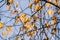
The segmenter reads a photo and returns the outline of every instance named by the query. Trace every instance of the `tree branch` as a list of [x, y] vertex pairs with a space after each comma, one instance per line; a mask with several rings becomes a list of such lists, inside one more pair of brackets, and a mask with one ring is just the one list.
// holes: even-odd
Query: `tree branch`
[[38, 1], [43, 1], [47, 3], [49, 3], [60, 9], [60, 7], [57, 5], [56, 5], [53, 3], [46, 0], [40, 0]]

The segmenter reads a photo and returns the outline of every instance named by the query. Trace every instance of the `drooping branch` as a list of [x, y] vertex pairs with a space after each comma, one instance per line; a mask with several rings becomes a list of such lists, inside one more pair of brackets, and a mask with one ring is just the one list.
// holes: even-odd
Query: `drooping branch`
[[60, 9], [60, 7], [57, 5], [56, 5], [53, 3], [46, 0], [40, 0], [38, 1], [43, 1], [47, 3], [49, 3]]

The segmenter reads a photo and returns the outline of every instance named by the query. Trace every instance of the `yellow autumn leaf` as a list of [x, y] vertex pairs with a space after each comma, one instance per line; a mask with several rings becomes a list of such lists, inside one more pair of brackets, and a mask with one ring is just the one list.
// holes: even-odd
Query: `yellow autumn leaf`
[[51, 34], [55, 34], [56, 32], [56, 28], [54, 28], [51, 30]]
[[58, 14], [60, 14], [60, 10], [58, 10]]
[[50, 24], [46, 21], [45, 20], [44, 24], [48, 29], [50, 26]]
[[20, 31], [22, 31], [24, 28], [25, 27], [20, 27]]
[[31, 31], [30, 34], [33, 35], [34, 33], [35, 32]]
[[46, 36], [44, 36], [44, 40], [48, 40], [48, 37]]
[[30, 8], [32, 8], [32, 3], [29, 3], [28, 6]]
[[52, 10], [50, 9], [45, 12], [48, 14], [52, 14]]
[[20, 17], [24, 17], [25, 15], [24, 11], [23, 14], [22, 12]]
[[29, 31], [27, 34], [27, 36], [31, 36], [35, 33], [33, 31]]
[[28, 31], [27, 36], [30, 36], [30, 33]]
[[32, 22], [29, 24], [34, 27], [36, 25]]
[[18, 23], [19, 19], [19, 16], [16, 16], [15, 18], [15, 22]]
[[16, 20], [20, 18], [19, 17], [18, 14], [15, 18]]
[[53, 27], [56, 21], [54, 20], [52, 20], [52, 25]]
[[19, 18], [22, 19], [25, 17], [25, 13], [22, 13]]
[[20, 16], [21, 21], [24, 23], [28, 20], [27, 19], [25, 16], [25, 13], [22, 13]]
[[29, 17], [25, 19], [27, 20], [25, 21], [30, 21], [31, 19], [31, 17]]
[[51, 19], [56, 21], [56, 16], [52, 16]]
[[50, 7], [52, 5], [50, 3], [46, 3], [45, 6]]
[[54, 3], [56, 6], [58, 4], [58, 0], [54, 0], [53, 4]]
[[45, 26], [48, 28], [50, 27], [49, 23]]
[[34, 31], [38, 31], [37, 27], [34, 25]]
[[39, 10], [39, 6], [37, 5], [35, 5], [34, 8], [37, 12]]
[[46, 1], [51, 2], [53, 0], [48, 0]]
[[9, 26], [7, 26], [6, 29], [9, 33], [11, 31], [11, 27]]
[[37, 4], [39, 1], [40, 0], [33, 0], [34, 4]]
[[13, 3], [13, 0], [9, 0], [10, 3]]
[[1, 29], [3, 25], [1, 21], [0, 23], [0, 27]]
[[6, 5], [6, 9], [9, 9], [9, 7], [10, 6]]
[[26, 21], [26, 17], [21, 17], [22, 24], [23, 23], [27, 22]]
[[24, 26], [26, 26], [24, 27], [28, 29], [32, 26], [31, 25], [30, 26], [27, 22]]
[[6, 33], [5, 31], [2, 31], [2, 34], [3, 36], [7, 34]]
[[33, 16], [34, 22], [37, 20], [37, 15], [35, 13]]
[[46, 22], [45, 20], [44, 25], [48, 24], [47, 20]]
[[15, 37], [15, 40], [18, 40], [18, 37]]

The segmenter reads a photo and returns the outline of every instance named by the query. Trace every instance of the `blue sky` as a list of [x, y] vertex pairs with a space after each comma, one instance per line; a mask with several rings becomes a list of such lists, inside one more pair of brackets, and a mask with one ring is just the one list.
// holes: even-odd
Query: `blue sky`
[[[23, 24], [20, 22], [17, 24], [15, 23], [15, 19], [12, 19], [12, 18], [7, 18], [6, 16], [8, 16], [8, 17], [13, 17], [14, 18], [17, 14], [10, 15], [10, 11], [6, 11], [7, 9], [6, 9], [6, 4], [2, 8], [0, 8], [0, 14], [3, 14], [3, 15], [0, 15], [2, 24], [3, 23], [3, 28], [2, 29], [0, 29], [0, 34], [4, 39], [2, 39], [0, 38], [0, 40], [4, 40], [4, 39], [7, 39], [8, 40], [9, 37], [12, 37], [14, 36], [17, 35], [20, 30], [19, 29], [20, 26], [23, 26], [19, 24]], [[15, 4], [16, 2], [18, 2], [18, 8], [15, 9], [20, 9], [20, 11], [24, 10], [23, 12], [25, 12], [26, 14], [32, 15], [33, 13], [31, 14], [31, 10], [28, 8], [26, 10], [24, 10], [25, 8], [28, 7], [29, 0], [14, 0], [14, 4]], [[17, 25], [20, 25], [20, 26], [14, 26], [14, 27], [12, 27], [11, 31], [9, 33], [6, 31], [6, 25], [11, 25], [14, 24], [14, 23]], [[49, 38], [50, 37], [51, 39], [50, 40], [55, 40], [55, 36], [50, 34], [50, 31], [51, 29], [48, 30], [46, 29], [46, 32]], [[46, 10], [48, 9], [48, 7], [44, 7], [42, 8], [42, 12], [41, 13], [43, 13], [46, 12]], [[6, 31], [8, 33], [5, 36], [2, 36], [2, 30]], [[51, 15], [49, 15], [49, 18], [47, 14], [45, 16], [46, 19], [50, 19], [50, 17], [52, 17], [54, 14], [53, 14], [54, 12]], [[56, 10], [55, 7], [53, 5], [51, 5], [52, 8], [49, 8], [49, 9], [52, 9], [53, 11]], [[37, 24], [39, 24], [39, 20], [37, 20], [36, 25], [39, 29], [40, 25], [37, 25]], [[26, 36], [26, 35], [24, 36], [25, 40], [29, 40], [29, 37]], [[56, 14], [56, 17], [60, 19], [60, 15]], [[6, 1], [4, 0], [2, 3], [0, 3], [1, 6]], [[15, 8], [13, 7], [14, 5], [13, 4], [11, 10]], [[59, 26], [60, 26], [60, 23], [58, 25], [57, 27], [60, 28]], [[51, 20], [50, 21], [48, 20], [47, 21], [49, 21], [49, 23], [51, 23]], [[11, 38], [11, 40], [14, 40], [14, 38]], [[43, 14], [41, 16], [44, 17]], [[60, 1], [58, 2], [59, 5]], [[5, 12], [2, 12], [2, 11], [5, 11]], [[38, 39], [38, 37], [35, 38]], [[19, 38], [19, 40], [22, 38]], [[30, 0], [31, 2], [33, 2]], [[28, 18], [28, 15], [27, 15]], [[7, 23], [7, 24], [4, 23]], [[33, 36], [32, 37], [33, 38]], [[42, 38], [44, 38], [42, 37]], [[43, 3], [44, 4], [44, 3]], [[38, 14], [38, 13], [37, 13]], [[8, 22], [9, 21], [9, 22]], [[59, 22], [60, 22], [60, 21]], [[8, 22], [8, 23], [7, 22]], [[44, 36], [44, 35], [43, 35]], [[52, 37], [52, 38], [51, 37]], [[57, 40], [57, 39], [56, 39]]]

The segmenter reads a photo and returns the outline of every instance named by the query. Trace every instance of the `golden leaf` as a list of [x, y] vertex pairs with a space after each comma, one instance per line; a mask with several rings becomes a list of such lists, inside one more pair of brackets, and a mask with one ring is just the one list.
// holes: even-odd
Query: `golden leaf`
[[9, 33], [11, 30], [11, 26], [6, 26], [6, 29]]
[[58, 10], [58, 14], [60, 14], [60, 10]]
[[56, 32], [56, 28], [54, 28], [51, 30], [51, 34], [55, 34]]
[[18, 40], [18, 37], [16, 37], [15, 40]]
[[25, 21], [30, 21], [31, 19], [31, 17], [29, 17], [25, 19], [27, 20]]
[[17, 24], [19, 20], [19, 16], [15, 16], [15, 21]]
[[58, 4], [58, 0], [54, 0], [54, 4], [57, 5]]
[[20, 27], [20, 31], [23, 31], [24, 27]]
[[52, 5], [50, 3], [46, 3], [45, 6], [50, 7]]
[[52, 14], [52, 10], [50, 9], [45, 12], [48, 14]]
[[0, 27], [1, 29], [3, 25], [1, 21], [0, 23]]
[[29, 24], [34, 27], [36, 25], [32, 22]]
[[32, 3], [29, 3], [28, 6], [30, 8], [32, 8]]
[[34, 31], [38, 31], [36, 26], [34, 24]]
[[13, 3], [13, 0], [9, 0], [10, 3]]
[[37, 17], [37, 15], [35, 14], [33, 15], [34, 23], [36, 21]]
[[52, 16], [51, 18], [52, 20], [56, 20], [56, 16]]
[[44, 25], [47, 25], [49, 23], [46, 21], [45, 20]]
[[18, 14], [15, 18], [16, 20], [20, 18], [19, 17]]
[[2, 34], [3, 36], [7, 34], [6, 33], [5, 31], [2, 31]]
[[25, 13], [22, 13], [20, 17], [21, 20], [23, 24], [27, 21], [27, 18], [25, 17]]
[[27, 23], [23, 26], [28, 29], [32, 26], [31, 25]]
[[52, 20], [52, 25], [53, 27], [56, 21], [54, 20]]
[[51, 2], [51, 0], [48, 0], [48, 2]]
[[50, 26], [48, 22], [46, 21], [45, 20], [44, 24], [48, 29]]
[[27, 36], [30, 36], [30, 33], [28, 31]]
[[39, 1], [40, 0], [33, 0], [34, 4], [37, 4]]
[[9, 9], [9, 7], [10, 6], [6, 5], [6, 9]]
[[31, 36], [35, 33], [33, 31], [29, 31], [27, 34], [27, 36]]
[[37, 5], [35, 5], [34, 8], [37, 12], [39, 10], [39, 6]]
[[44, 40], [49, 40], [47, 36], [44, 36]]

